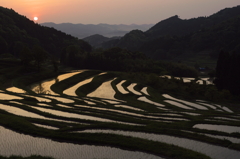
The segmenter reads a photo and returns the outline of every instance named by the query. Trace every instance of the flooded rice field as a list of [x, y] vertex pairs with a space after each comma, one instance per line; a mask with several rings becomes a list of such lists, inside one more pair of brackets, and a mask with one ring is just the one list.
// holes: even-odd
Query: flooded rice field
[[119, 91], [123, 94], [128, 94], [129, 92], [124, 89], [122, 85], [125, 81], [126, 83], [126, 80], [123, 80], [118, 84], [116, 86], [118, 90]]
[[73, 96], [77, 96], [76, 92], [76, 88], [77, 89], [83, 85], [84, 85], [91, 82], [93, 78], [93, 77], [89, 79], [87, 79], [85, 80], [80, 82], [73, 86], [65, 90], [64, 91], [63, 93], [67, 95]]
[[113, 158], [118, 159], [127, 158], [131, 157], [133, 159], [146, 158], [163, 159], [163, 158], [149, 154], [141, 152], [130, 151], [114, 148], [101, 146], [81, 145], [74, 144], [68, 143], [63, 143], [54, 141], [47, 139], [34, 137], [17, 133], [5, 128], [0, 126], [0, 130], [1, 134], [0, 143], [6, 143], [4, 144], [0, 144], [0, 154], [3, 156], [19, 155], [25, 157], [36, 154], [44, 156], [49, 156], [60, 159], [66, 159], [93, 158]]
[[27, 92], [22, 89], [15, 87], [11, 87], [5, 90], [8, 90], [6, 91], [17, 93], [25, 93]]
[[63, 80], [71, 77], [79, 73], [83, 72], [85, 71], [76, 71], [78, 72], [73, 72], [64, 74], [59, 76], [56, 78], [48, 79], [31, 85], [30, 88], [30, 89], [36, 93], [42, 93], [47, 94], [58, 95], [58, 94], [51, 90], [51, 86], [54, 84], [55, 84]]
[[189, 83], [191, 82], [203, 85], [204, 84], [208, 85], [212, 85], [213, 83], [211, 78], [202, 78], [198, 79], [186, 77], [173, 77], [166, 75], [162, 76], [160, 76], [161, 78], [174, 79], [182, 80], [184, 83]]
[[204, 129], [209, 130], [213, 130], [223, 132], [232, 133], [236, 132], [240, 133], [240, 127], [234, 126], [220, 125], [204, 124], [197, 124], [196, 126], [195, 124], [193, 128]]
[[98, 133], [117, 134], [127, 136], [143, 138], [149, 140], [150, 140], [167, 143], [179, 146], [206, 154], [212, 158], [221, 159], [231, 158], [236, 159], [240, 156], [240, 151], [230, 150], [229, 149], [216, 146], [210, 144], [206, 144], [202, 142], [192, 140], [185, 138], [174, 137], [166, 135], [150, 134], [146, 133], [132, 132], [123, 131], [103, 130], [88, 130], [86, 131], [80, 131], [77, 133]]
[[[118, 79], [118, 77], [108, 78], [104, 79], [106, 72], [96, 74], [74, 82], [67, 88], [56, 93], [51, 88], [59, 82], [75, 78], [75, 75], [80, 75], [89, 71], [84, 71], [68, 73], [55, 78], [43, 81], [40, 85], [43, 91], [39, 91], [36, 84], [29, 86], [36, 94], [30, 94], [25, 90], [16, 87], [12, 87], [6, 90], [1, 90], [0, 97], [0, 116], [2, 125], [0, 127], [0, 156], [20, 155], [25, 157], [32, 155], [50, 156], [57, 159], [100, 158], [135, 158], [158, 159], [171, 158], [171, 154], [179, 151], [185, 153], [185, 150], [189, 150], [197, 156], [202, 154], [214, 159], [236, 159], [240, 158], [240, 119], [240, 113], [230, 107], [201, 100], [192, 101], [188, 101], [166, 94], [159, 95], [153, 94], [147, 86], [139, 87], [138, 83], [132, 83], [127, 80]], [[153, 145], [158, 144], [165, 147], [172, 146], [168, 151], [160, 151], [164, 147], [158, 149], [150, 147], [143, 144]], [[94, 79], [101, 76], [102, 83], [99, 85]], [[85, 86], [88, 83], [89, 89]], [[5, 124], [9, 120], [10, 124]], [[59, 141], [54, 138], [57, 136]]]
[[113, 81], [109, 81], [102, 83], [102, 85], [93, 92], [87, 95], [89, 97], [93, 97], [104, 98], [111, 99], [115, 100], [114, 96], [115, 94], [115, 92], [111, 85], [111, 82]]

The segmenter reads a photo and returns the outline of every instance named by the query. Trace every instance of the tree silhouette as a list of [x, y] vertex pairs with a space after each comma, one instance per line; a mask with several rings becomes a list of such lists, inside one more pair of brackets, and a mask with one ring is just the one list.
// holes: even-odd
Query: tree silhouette
[[34, 60], [38, 70], [40, 70], [41, 64], [45, 61], [46, 61], [48, 57], [48, 53], [41, 47], [37, 45], [35, 45], [33, 49], [33, 52]]
[[216, 73], [216, 78], [214, 81], [215, 84], [219, 90], [224, 90], [224, 89], [228, 90], [233, 94], [240, 94], [240, 65], [239, 63], [240, 59], [240, 55], [234, 52], [230, 54], [230, 53], [222, 51], [221, 51], [217, 62]]
[[227, 89], [228, 78], [230, 77], [228, 77], [230, 70], [230, 54], [228, 52], [222, 51], [221, 51], [219, 55], [218, 62], [217, 60], [216, 73], [216, 78], [214, 82], [216, 85], [220, 90], [225, 89]]
[[34, 58], [33, 54], [29, 48], [25, 46], [20, 53], [20, 57], [21, 61], [24, 66], [28, 66], [30, 63]]

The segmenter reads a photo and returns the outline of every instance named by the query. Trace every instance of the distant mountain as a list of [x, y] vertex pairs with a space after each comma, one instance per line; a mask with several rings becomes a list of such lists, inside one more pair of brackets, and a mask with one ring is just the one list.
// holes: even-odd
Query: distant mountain
[[60, 53], [61, 53], [63, 49], [70, 45], [77, 45], [82, 51], [89, 52], [91, 51], [91, 46], [83, 40], [79, 40], [72, 36], [57, 30], [53, 28], [45, 27], [35, 23], [24, 16], [20, 15], [11, 9], [0, 7], [0, 23], [1, 21], [0, 30], [0, 53], [10, 53], [19, 56], [19, 55], [23, 48], [27, 48], [31, 49], [33, 46], [37, 46], [41, 47], [50, 54], [60, 57]]
[[127, 33], [132, 30], [137, 29], [144, 31], [145, 31], [152, 27], [154, 25], [152, 24], [148, 24], [138, 25], [134, 24], [130, 25], [124, 25], [122, 24], [118, 25], [100, 24], [96, 25], [90, 24], [81, 24], [63, 23], [59, 24], [51, 23], [41, 23], [41, 25], [49, 27], [52, 27], [58, 30], [62, 31], [75, 37], [77, 37], [81, 39], [86, 37], [98, 34], [106, 37], [110, 37], [123, 36]]
[[240, 45], [239, 41], [240, 33], [240, 20], [239, 22], [240, 14], [240, 6], [236, 6], [236, 7], [224, 9], [208, 17], [204, 17], [194, 18], [186, 20], [181, 19], [177, 16], [171, 17], [158, 23], [148, 30], [144, 32], [139, 30], [134, 30], [128, 33], [119, 40], [114, 40], [105, 42], [100, 45], [104, 48], [119, 47], [133, 51], [142, 51], [147, 55], [153, 58], [158, 59], [177, 59], [186, 53], [195, 53], [199, 52], [208, 51], [207, 56], [217, 57], [216, 52], [219, 52], [220, 49], [227, 49], [230, 51], [240, 51]]

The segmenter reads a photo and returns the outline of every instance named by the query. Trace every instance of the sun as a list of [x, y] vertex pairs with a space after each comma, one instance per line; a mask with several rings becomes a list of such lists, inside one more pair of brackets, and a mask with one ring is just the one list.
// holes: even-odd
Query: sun
[[34, 17], [34, 21], [38, 21], [38, 17]]

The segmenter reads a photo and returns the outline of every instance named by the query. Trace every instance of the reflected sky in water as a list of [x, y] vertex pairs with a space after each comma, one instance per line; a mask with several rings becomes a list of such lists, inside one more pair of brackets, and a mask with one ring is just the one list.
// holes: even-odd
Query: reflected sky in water
[[59, 159], [75, 159], [84, 158], [88, 159], [99, 158], [107, 158], [122, 159], [126, 158], [137, 159], [141, 158], [148, 159], [163, 159], [163, 158], [153, 155], [141, 152], [133, 151], [122, 150], [117, 148], [98, 146], [80, 145], [67, 143], [63, 143], [50, 140], [42, 138], [34, 137], [17, 133], [0, 126], [0, 131], [1, 135], [0, 140], [0, 154], [4, 156], [19, 155], [26, 157], [32, 155], [50, 156]]

